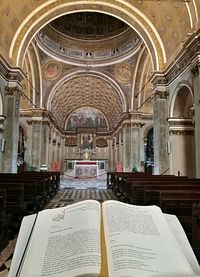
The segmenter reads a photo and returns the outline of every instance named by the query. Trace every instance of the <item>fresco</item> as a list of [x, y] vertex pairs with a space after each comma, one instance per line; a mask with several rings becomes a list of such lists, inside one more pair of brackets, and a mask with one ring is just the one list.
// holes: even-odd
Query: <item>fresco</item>
[[104, 131], [108, 129], [108, 127], [104, 116], [97, 110], [93, 108], [81, 108], [72, 113], [67, 122], [66, 129], [68, 131], [75, 131], [77, 127], [96, 128], [98, 132], [99, 131]]
[[53, 79], [57, 78], [60, 74], [61, 72], [61, 68], [59, 63], [55, 61], [51, 60], [53, 61], [49, 61], [44, 67], [44, 75], [45, 79]]

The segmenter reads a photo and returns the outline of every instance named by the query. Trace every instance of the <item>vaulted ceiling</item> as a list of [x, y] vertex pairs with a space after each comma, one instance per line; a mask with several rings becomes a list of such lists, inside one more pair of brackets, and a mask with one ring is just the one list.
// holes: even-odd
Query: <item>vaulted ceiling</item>
[[[107, 0], [97, 1], [91, 0], [87, 1], [43, 0], [15, 0], [15, 4], [10, 0], [0, 2], [0, 53], [11, 65], [23, 67], [28, 79], [24, 81], [24, 90], [28, 98], [38, 107], [43, 107], [50, 110], [59, 125], [63, 128], [71, 112], [80, 107], [94, 107], [105, 115], [111, 129], [117, 124], [124, 112], [137, 110], [138, 106], [149, 97], [150, 85], [145, 86], [151, 73], [156, 70], [161, 71], [173, 62], [187, 40], [200, 26], [199, 18], [200, 10], [200, 0], [155, 0], [111, 1]], [[152, 112], [151, 105], [148, 101], [142, 108], [142, 112]], [[21, 108], [27, 108], [29, 104], [24, 100]], [[134, 102], [137, 95], [141, 98]]]

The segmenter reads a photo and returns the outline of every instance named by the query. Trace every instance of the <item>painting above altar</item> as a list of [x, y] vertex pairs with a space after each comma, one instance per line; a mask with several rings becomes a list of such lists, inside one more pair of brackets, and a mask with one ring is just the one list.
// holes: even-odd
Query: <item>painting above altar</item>
[[66, 128], [67, 131], [74, 131], [79, 127], [92, 128], [96, 128], [97, 131], [104, 131], [108, 130], [108, 125], [105, 116], [96, 109], [91, 107], [83, 107], [73, 112], [69, 117], [67, 121]]

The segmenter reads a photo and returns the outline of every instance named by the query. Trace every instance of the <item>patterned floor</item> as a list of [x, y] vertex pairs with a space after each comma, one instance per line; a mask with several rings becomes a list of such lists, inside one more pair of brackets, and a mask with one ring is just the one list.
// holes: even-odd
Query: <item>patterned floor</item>
[[[87, 199], [93, 199], [97, 200], [101, 202], [112, 199], [116, 199], [111, 190], [108, 190], [106, 184], [106, 176], [102, 176], [98, 178], [82, 179], [74, 179], [68, 176], [61, 176], [60, 189], [57, 194], [50, 202], [45, 208], [53, 208], [65, 206], [73, 203]], [[0, 277], [7, 277], [10, 266], [15, 245], [16, 241], [16, 237], [14, 240], [10, 241], [6, 248], [0, 253]]]
[[84, 179], [80, 179], [72, 177], [72, 175], [66, 173], [61, 177], [60, 186], [66, 188], [86, 189], [90, 189], [94, 188], [99, 189], [105, 189], [107, 188], [106, 181], [107, 176], [105, 172], [101, 174], [100, 173], [99, 177], [95, 178]]

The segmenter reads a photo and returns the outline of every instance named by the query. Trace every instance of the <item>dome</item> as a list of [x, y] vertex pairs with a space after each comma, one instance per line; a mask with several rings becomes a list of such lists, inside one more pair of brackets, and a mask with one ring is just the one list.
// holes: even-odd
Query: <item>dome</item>
[[54, 20], [50, 24], [55, 30], [67, 36], [79, 39], [88, 40], [96, 40], [110, 38], [122, 33], [130, 27], [127, 24], [120, 20], [112, 16], [106, 14], [94, 12], [77, 12], [79, 13], [74, 13], [62, 16]]

